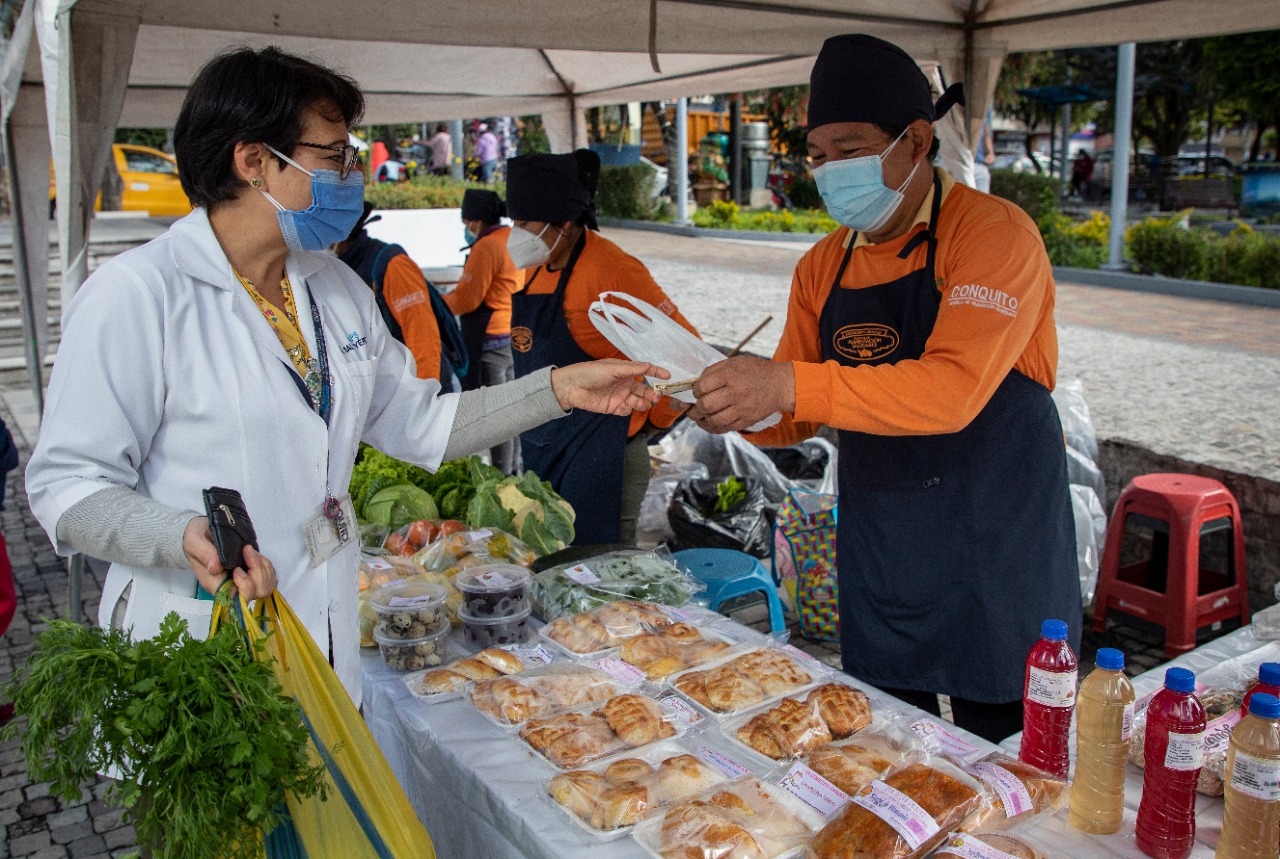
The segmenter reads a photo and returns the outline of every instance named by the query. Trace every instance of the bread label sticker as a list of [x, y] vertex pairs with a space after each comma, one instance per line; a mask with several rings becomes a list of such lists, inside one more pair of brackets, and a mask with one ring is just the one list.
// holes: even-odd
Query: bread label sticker
[[554, 657], [542, 644], [517, 644], [515, 645], [506, 645], [501, 648], [513, 653], [527, 663], [531, 662], [545, 664], [552, 664]]
[[972, 767], [973, 772], [984, 782], [994, 789], [1000, 797], [1005, 810], [1006, 817], [1012, 818], [1033, 810], [1034, 804], [1025, 784], [1013, 773], [997, 764], [988, 762], [979, 762]]
[[813, 808], [828, 819], [850, 801], [850, 797], [837, 787], [813, 770], [801, 763], [795, 763], [779, 783], [787, 791]]
[[1126, 742], [1130, 740], [1132, 736], [1135, 716], [1136, 702], [1130, 702], [1125, 705], [1123, 714], [1122, 729], [1122, 734], [1121, 738], [1122, 742]]
[[698, 724], [706, 717], [681, 698], [671, 689], [656, 698], [660, 706], [670, 719], [688, 727]]
[[938, 723], [928, 719], [919, 719], [910, 726], [912, 730], [922, 741], [936, 743], [942, 752], [951, 757], [967, 763], [983, 755], [976, 747], [952, 733]]
[[578, 564], [564, 570], [564, 575], [579, 584], [588, 585], [599, 583], [601, 580], [591, 569], [584, 564]]
[[1234, 709], [1209, 722], [1206, 728], [1204, 744], [1204, 755], [1208, 756], [1227, 751], [1232, 730], [1240, 721], [1241, 717], [1239, 709]]
[[1027, 699], [1040, 705], [1059, 708], [1073, 707], [1076, 699], [1077, 671], [1059, 672], [1052, 672], [1032, 666], [1029, 670], [1028, 688], [1026, 694]]
[[494, 571], [489, 571], [475, 576], [474, 580], [490, 588], [508, 588], [514, 583], [505, 576], [498, 572]]
[[694, 622], [695, 616], [690, 613], [677, 608], [668, 608], [667, 613], [674, 621], [688, 623]]
[[628, 687], [632, 686], [645, 679], [646, 675], [643, 671], [619, 659], [611, 657], [604, 657], [594, 661], [595, 666], [601, 671]]
[[938, 857], [945, 856], [955, 856], [961, 859], [1016, 859], [1012, 855], [997, 849], [973, 836], [964, 834], [957, 834], [943, 845], [934, 855]]
[[415, 597], [393, 597], [389, 599], [387, 604], [389, 608], [411, 608], [428, 605], [434, 602], [439, 602], [438, 598], [430, 595], [424, 595]]
[[1168, 736], [1168, 743], [1164, 763], [1166, 768], [1177, 771], [1189, 771], [1201, 769], [1203, 762], [1203, 755], [1205, 731], [1187, 734], [1171, 732]]
[[370, 558], [365, 561], [367, 566], [370, 570], [389, 570], [393, 568], [392, 564], [384, 560], [376, 558]]
[[939, 832], [940, 826], [928, 812], [908, 796], [882, 781], [876, 779], [852, 798], [854, 802], [872, 812], [895, 830], [907, 843], [913, 852]]
[[1280, 761], [1260, 758], [1243, 752], [1236, 751], [1230, 784], [1230, 788], [1251, 797], [1268, 802], [1280, 801]]
[[703, 761], [715, 767], [731, 779], [737, 778], [750, 774], [748, 769], [727, 756], [707, 746], [703, 746], [698, 749], [697, 755]]

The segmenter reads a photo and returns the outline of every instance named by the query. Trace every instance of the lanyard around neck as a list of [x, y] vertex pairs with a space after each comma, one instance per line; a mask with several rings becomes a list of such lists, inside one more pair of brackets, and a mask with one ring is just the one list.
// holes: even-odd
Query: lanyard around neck
[[309, 284], [305, 284], [310, 304], [311, 315], [316, 339], [316, 367], [308, 372], [305, 378], [300, 377], [295, 368], [287, 362], [282, 360], [299, 390], [311, 409], [317, 412], [328, 426], [331, 413], [332, 388], [327, 351], [320, 314]]

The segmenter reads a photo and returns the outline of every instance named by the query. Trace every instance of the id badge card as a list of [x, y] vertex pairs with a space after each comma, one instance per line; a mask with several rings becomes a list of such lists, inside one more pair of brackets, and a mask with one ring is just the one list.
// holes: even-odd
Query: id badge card
[[356, 540], [358, 533], [355, 514], [351, 497], [347, 493], [337, 503], [336, 515], [330, 514], [331, 504], [322, 504], [318, 513], [304, 525], [304, 534], [311, 567], [315, 568], [326, 562], [344, 548]]

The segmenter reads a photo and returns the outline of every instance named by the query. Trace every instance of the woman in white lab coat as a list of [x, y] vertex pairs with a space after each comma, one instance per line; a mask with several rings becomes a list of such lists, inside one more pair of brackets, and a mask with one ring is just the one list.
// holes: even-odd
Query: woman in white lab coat
[[406, 349], [388, 334], [368, 286], [324, 249], [346, 236], [363, 210], [362, 174], [347, 135], [363, 111], [363, 97], [352, 80], [276, 49], [242, 49], [212, 59], [192, 82], [174, 131], [180, 181], [196, 208], [161, 237], [106, 263], [86, 282], [66, 310], [62, 341], [51, 379], [40, 437], [26, 473], [32, 509], [62, 555], [79, 551], [111, 562], [98, 620], [150, 638], [167, 612], [178, 611], [197, 637], [207, 634], [212, 604], [207, 598], [225, 579], [202, 509], [201, 490], [215, 485], [239, 490], [256, 528], [261, 554], [247, 548], [233, 584], [249, 599], [265, 596], [278, 585], [355, 699], [359, 697], [356, 569], [360, 552], [347, 490], [358, 443], [362, 439], [391, 455], [434, 469], [445, 459], [482, 450], [576, 407], [621, 415], [658, 399], [637, 377], [655, 369], [627, 362], [589, 362], [462, 395], [440, 395], [437, 381], [417, 379]]

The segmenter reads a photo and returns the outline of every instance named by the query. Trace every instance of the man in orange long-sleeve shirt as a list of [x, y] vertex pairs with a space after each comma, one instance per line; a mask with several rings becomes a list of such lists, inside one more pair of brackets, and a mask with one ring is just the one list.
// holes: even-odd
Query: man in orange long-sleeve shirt
[[844, 669], [936, 715], [938, 693], [949, 695], [956, 724], [995, 741], [1021, 730], [1024, 659], [1046, 617], [1066, 619], [1078, 647], [1081, 606], [1062, 431], [1051, 398], [1057, 359], [1052, 271], [1035, 224], [1015, 205], [961, 186], [930, 164], [936, 151], [931, 125], [959, 94], [951, 89], [934, 105], [927, 81], [912, 59], [894, 45], [866, 36], [840, 36], [827, 40], [812, 72], [808, 144], [817, 184], [831, 215], [844, 225], [803, 256], [794, 276], [785, 331], [773, 361], [735, 358], [707, 369], [693, 392], [699, 398], [690, 415], [712, 432], [744, 428], [774, 411], [785, 412], [784, 422], [752, 437], [760, 445], [790, 444], [825, 423], [840, 430], [838, 557], [842, 656]]
[[[515, 223], [507, 242], [514, 265], [528, 271], [527, 286], [513, 296], [511, 338], [517, 378], [551, 364], [562, 365], [592, 358], [625, 358], [589, 321], [588, 308], [605, 291], [619, 291], [641, 299], [660, 309], [691, 332], [697, 333], [649, 274], [644, 265], [598, 234], [593, 200], [600, 169], [599, 157], [584, 149], [568, 155], [531, 155], [508, 161], [507, 207]], [[684, 409], [666, 397], [647, 412], [633, 412], [630, 418], [576, 414], [520, 436], [524, 466], [547, 481], [575, 507], [577, 543], [635, 543], [635, 525], [649, 476], [647, 439], [642, 430], [648, 421], [658, 427], [670, 426]]]

